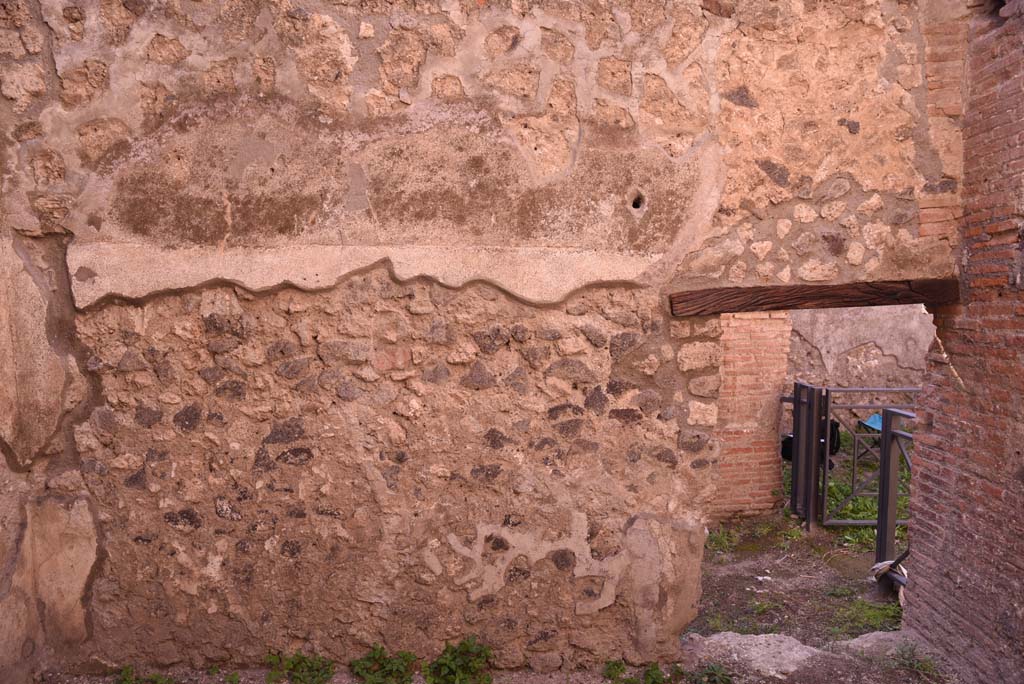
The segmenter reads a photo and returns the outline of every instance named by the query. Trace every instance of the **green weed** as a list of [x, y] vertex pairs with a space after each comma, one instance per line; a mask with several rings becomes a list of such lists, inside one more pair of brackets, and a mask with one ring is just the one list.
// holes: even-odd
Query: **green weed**
[[[790, 462], [782, 461], [783, 498], [787, 503], [790, 499], [792, 490], [792, 466]], [[787, 515], [791, 513], [788, 508], [788, 503], [783, 512]]]
[[893, 656], [894, 664], [899, 668], [916, 672], [922, 675], [929, 681], [936, 681], [940, 676], [938, 668], [932, 659], [926, 656], [919, 655], [915, 644], [905, 643], [899, 646]]
[[472, 636], [455, 645], [447, 644], [441, 655], [424, 668], [424, 674], [427, 684], [491, 684], [492, 678], [488, 670], [492, 653], [489, 647], [476, 641]]
[[874, 603], [858, 598], [849, 605], [839, 609], [834, 618], [831, 630], [834, 635], [854, 637], [871, 631], [891, 631], [899, 628], [902, 615], [902, 610], [898, 603]]
[[853, 527], [845, 529], [835, 537], [840, 545], [864, 551], [874, 548], [876, 537], [876, 532], [874, 527]]
[[739, 533], [735, 530], [723, 528], [719, 528], [718, 530], [710, 531], [706, 540], [705, 547], [710, 550], [715, 552], [722, 553], [730, 552], [734, 550], [739, 541]]
[[360, 659], [354, 660], [349, 664], [351, 672], [367, 684], [409, 684], [415, 671], [416, 655], [406, 651], [402, 651], [390, 656], [383, 647], [375, 644], [369, 654]]
[[785, 551], [790, 549], [794, 543], [800, 541], [803, 537], [803, 532], [801, 528], [797, 527], [784, 529], [781, 533], [777, 544], [779, 548]]
[[[752, 635], [770, 633], [774, 631], [773, 627], [769, 625], [762, 625], [747, 617], [741, 617], [734, 620], [731, 620], [723, 615], [716, 613], [705, 617], [709, 633], [730, 632]], [[766, 604], [764, 610], [766, 612], [776, 606], [770, 604]]]
[[603, 672], [604, 677], [613, 684], [732, 684], [732, 676], [720, 666], [715, 664], [709, 664], [699, 671], [694, 673], [688, 673], [677, 664], [673, 664], [666, 674], [657, 663], [648, 664], [642, 671], [639, 677], [625, 677], [627, 670], [625, 663], [620, 660], [606, 662]]
[[642, 684], [666, 684], [667, 679], [657, 663], [651, 663], [643, 670], [642, 677]]
[[826, 592], [827, 596], [835, 598], [851, 598], [857, 593], [853, 588], [846, 586], [838, 586], [830, 589]]
[[[852, 493], [852, 461], [841, 457], [835, 461], [836, 466], [829, 476], [827, 498], [828, 509], [834, 517], [866, 520], [877, 519], [878, 508], [877, 503], [877, 485], [871, 485], [868, 490], [853, 498], [841, 509], [837, 510], [840, 503]], [[910, 471], [902, 466], [899, 471], [897, 506], [897, 518], [907, 518], [909, 511]], [[857, 463], [857, 478], [859, 482], [878, 469], [878, 462], [870, 457], [862, 457]]]
[[720, 665], [716, 664], [708, 664], [701, 670], [691, 675], [690, 680], [693, 684], [732, 684], [733, 680], [731, 674]]
[[143, 676], [137, 676], [133, 667], [129, 665], [122, 668], [115, 679], [116, 684], [175, 684], [174, 679], [166, 675], [158, 674], [151, 674]]
[[613, 683], [620, 681], [625, 674], [627, 670], [625, 663], [621, 660], [616, 660], [612, 661], [606, 661], [603, 671], [603, 677]]
[[712, 633], [731, 631], [731, 624], [727, 618], [720, 614], [716, 613], [706, 617], [706, 621], [709, 629]]
[[290, 656], [279, 653], [269, 653], [265, 658], [265, 664], [271, 668], [266, 677], [267, 684], [275, 684], [285, 679], [292, 684], [325, 684], [331, 680], [334, 674], [335, 666], [333, 661], [316, 655], [310, 656], [297, 652]]

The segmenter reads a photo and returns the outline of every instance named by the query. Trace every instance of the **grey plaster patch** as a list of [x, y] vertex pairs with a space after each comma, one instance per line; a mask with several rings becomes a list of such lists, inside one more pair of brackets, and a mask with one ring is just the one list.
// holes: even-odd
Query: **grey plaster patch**
[[258, 249], [237, 248], [218, 251], [207, 248], [162, 249], [144, 244], [99, 243], [73, 244], [67, 252], [70, 271], [86, 266], [97, 272], [95, 279], [73, 282], [76, 305], [84, 309], [107, 295], [138, 298], [157, 292], [186, 288], [215, 280], [233, 282], [252, 290], [265, 290], [285, 283], [309, 290], [332, 287], [342, 276], [387, 259], [400, 280], [428, 274], [446, 286], [457, 287], [476, 281], [486, 281], [503, 288], [526, 301], [541, 303], [559, 301], [575, 290], [592, 283], [635, 281], [660, 255], [634, 255], [586, 250], [527, 248], [394, 247], [311, 245]]

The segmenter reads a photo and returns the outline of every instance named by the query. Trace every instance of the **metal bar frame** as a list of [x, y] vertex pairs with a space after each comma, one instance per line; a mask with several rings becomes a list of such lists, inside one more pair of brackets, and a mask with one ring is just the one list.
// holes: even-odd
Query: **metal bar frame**
[[861, 393], [865, 392], [878, 393], [917, 393], [923, 390], [919, 387], [902, 387], [890, 388], [868, 387], [825, 387], [830, 391], [834, 393]]
[[792, 404], [793, 440], [791, 447], [791, 464], [790, 477], [791, 483], [789, 508], [791, 512], [797, 515], [801, 514], [802, 506], [798, 505], [801, 499], [800, 482], [802, 472], [799, 465], [797, 442], [797, 430], [800, 423], [801, 398], [799, 388], [801, 383], [795, 382], [792, 396], [782, 400]]
[[[822, 513], [822, 524], [826, 526], [875, 526], [878, 521], [870, 520], [840, 519], [832, 516], [839, 513], [856, 497], [877, 496], [878, 491], [866, 489], [880, 477], [878, 473], [871, 474], [864, 481], [858, 481], [858, 470], [865, 457], [872, 456], [880, 463], [881, 457], [881, 441], [882, 433], [856, 431], [835, 411], [839, 409], [858, 409], [862, 408], [902, 410], [913, 406], [904, 404], [886, 404], [872, 403], [862, 404], [830, 402], [829, 419], [835, 418], [854, 438], [853, 451], [851, 459], [851, 493], [831, 511], [827, 508], [827, 489], [823, 492], [821, 509]], [[901, 388], [827, 388], [830, 394], [834, 392], [853, 393], [873, 392], [878, 393], [919, 393], [920, 388]], [[899, 448], [909, 466], [909, 457], [900, 443]], [[827, 467], [825, 478], [827, 487]]]
[[[901, 458], [909, 470], [912, 466], [912, 460], [903, 441], [913, 441], [913, 434], [896, 428], [896, 418], [915, 418], [911, 404], [860, 403], [840, 403], [834, 395], [861, 393], [917, 394], [922, 388], [904, 387], [889, 388], [867, 387], [818, 387], [797, 381], [794, 385], [792, 396], [781, 399], [793, 406], [793, 443], [790, 510], [802, 518], [807, 530], [818, 524], [826, 526], [880, 526], [883, 522], [888, 527], [907, 524], [906, 520], [896, 519], [895, 503], [898, 499], [899, 463]], [[832, 417], [854, 437], [851, 465], [851, 492], [833, 512], [828, 510], [829, 467]], [[879, 496], [879, 516], [886, 506], [886, 520], [861, 520], [833, 518], [832, 514], [841, 512], [855, 497]], [[839, 409], [882, 409], [884, 429], [879, 433], [860, 432], [852, 428], [837, 411]], [[866, 457], [875, 457], [880, 469], [861, 482], [857, 481], [858, 468]], [[895, 460], [895, 473], [888, 472], [883, 479], [883, 453], [887, 449], [889, 459], [886, 466], [890, 471]], [[877, 491], [866, 489], [877, 480], [879, 484]], [[897, 499], [890, 501], [893, 486]], [[888, 414], [890, 423], [884, 423]]]
[[805, 529], [812, 530], [818, 525], [820, 509], [819, 502], [819, 489], [821, 462], [820, 450], [821, 440], [823, 389], [809, 385], [806, 389], [806, 410], [804, 414], [805, 422], [804, 438], [801, 445], [803, 457], [802, 463], [805, 486], [804, 495]]
[[901, 436], [895, 428], [898, 420], [902, 418], [915, 419], [915, 414], [897, 409], [882, 409], [882, 431], [881, 460], [879, 472], [878, 519], [876, 530], [876, 548], [875, 559], [876, 563], [894, 559], [896, 555], [895, 548], [895, 540], [896, 526], [900, 523], [897, 519], [899, 472], [900, 457], [894, 452], [893, 444], [898, 442]]
[[822, 419], [825, 414], [823, 410], [823, 392], [822, 388], [795, 381], [792, 399], [793, 409], [793, 425], [792, 482], [790, 500], [790, 509], [804, 520], [804, 525], [809, 529], [816, 525], [820, 516], [821, 502], [820, 471], [820, 451]]

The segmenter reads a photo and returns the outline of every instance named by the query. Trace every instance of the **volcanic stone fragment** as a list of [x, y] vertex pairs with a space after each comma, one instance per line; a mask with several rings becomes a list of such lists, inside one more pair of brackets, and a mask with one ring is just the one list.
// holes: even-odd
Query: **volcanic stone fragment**
[[277, 457], [277, 461], [290, 465], [300, 466], [308, 463], [314, 458], [314, 454], [309, 448], [301, 447], [296, 447], [283, 452]]
[[546, 375], [560, 378], [574, 384], [592, 383], [596, 382], [597, 378], [593, 370], [581, 361], [573, 358], [563, 358], [557, 360], [549, 366], [545, 372]]
[[129, 488], [142, 490], [146, 489], [147, 479], [145, 466], [142, 466], [134, 473], [125, 479], [124, 485]]
[[725, 92], [722, 97], [735, 105], [748, 108], [755, 108], [759, 105], [746, 86], [742, 85]]
[[311, 363], [311, 359], [306, 357], [288, 360], [279, 365], [277, 369], [278, 375], [287, 379], [294, 379], [307, 372]]
[[768, 159], [760, 159], [756, 161], [757, 166], [767, 175], [772, 182], [781, 187], [787, 187], [789, 184], [789, 170], [784, 166]]
[[595, 326], [588, 324], [581, 327], [580, 331], [595, 348], [603, 348], [608, 342], [608, 336], [601, 330]]
[[198, 425], [202, 416], [202, 410], [198, 404], [192, 403], [183, 408], [174, 415], [172, 421], [179, 429], [185, 432], [192, 432]]
[[487, 330], [474, 332], [472, 336], [477, 345], [484, 354], [493, 354], [501, 348], [509, 343], [510, 339], [509, 332], [504, 328], [500, 326], [495, 326]]
[[502, 466], [499, 464], [483, 464], [472, 467], [470, 474], [474, 479], [490, 482], [494, 481], [502, 471]]
[[200, 368], [199, 375], [204, 381], [212, 385], [217, 383], [225, 377], [226, 373], [222, 368], [215, 366]]
[[576, 418], [564, 421], [555, 425], [555, 430], [564, 437], [573, 437], [578, 435], [584, 423], [583, 419]]
[[584, 403], [585, 408], [598, 415], [602, 415], [605, 411], [608, 405], [608, 399], [601, 386], [595, 386], [588, 394]]
[[178, 511], [170, 511], [164, 514], [164, 519], [168, 524], [177, 529], [183, 530], [188, 529], [197, 529], [201, 528], [203, 523], [200, 515], [193, 508], [185, 508]]
[[629, 424], [638, 423], [642, 418], [642, 414], [639, 410], [632, 408], [619, 408], [610, 410], [608, 416], [625, 424]]
[[163, 417], [163, 411], [158, 408], [152, 408], [140, 403], [136, 407], [134, 419], [136, 423], [143, 427], [149, 428], [152, 427], [161, 421]]
[[484, 435], [484, 441], [491, 449], [500, 449], [509, 444], [513, 443], [513, 441], [500, 431], [495, 428], [490, 428]]
[[613, 360], [619, 360], [640, 343], [641, 339], [640, 335], [633, 333], [620, 333], [611, 338], [609, 344], [609, 352]]
[[662, 448], [654, 451], [652, 455], [654, 459], [667, 465], [672, 468], [675, 468], [678, 463], [678, 457], [672, 449]]
[[299, 417], [293, 417], [282, 421], [273, 421], [271, 431], [263, 440], [263, 444], [285, 444], [293, 442], [299, 439], [305, 435], [302, 419]]
[[484, 363], [480, 361], [477, 361], [472, 364], [469, 371], [464, 375], [460, 381], [461, 385], [468, 388], [478, 390], [487, 389], [496, 386], [496, 379]]
[[583, 410], [579, 405], [568, 403], [564, 403], [549, 408], [547, 414], [547, 415], [550, 420], [556, 420], [567, 414], [579, 416], [584, 414]]
[[229, 380], [217, 386], [215, 390], [215, 396], [222, 397], [234, 400], [241, 400], [245, 398], [246, 394], [246, 386], [242, 381], [236, 380]]
[[423, 370], [421, 376], [424, 381], [436, 384], [442, 384], [449, 378], [450, 372], [446, 364], [442, 363], [438, 363], [433, 366]]
[[562, 571], [567, 571], [572, 569], [576, 561], [575, 553], [568, 549], [560, 549], [552, 553], [551, 556], [553, 562], [558, 569]]
[[228, 499], [224, 497], [216, 497], [214, 505], [216, 515], [224, 519], [236, 521], [241, 519], [241, 514], [234, 509]]

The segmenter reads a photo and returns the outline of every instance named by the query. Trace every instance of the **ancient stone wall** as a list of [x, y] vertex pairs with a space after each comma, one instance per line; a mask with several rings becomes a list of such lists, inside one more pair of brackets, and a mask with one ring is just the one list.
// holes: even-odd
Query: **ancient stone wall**
[[665, 301], [669, 291], [709, 286], [947, 276], [955, 271], [955, 235], [923, 224], [922, 208], [956, 191], [956, 132], [923, 79], [929, 14], [908, 2], [496, 2], [433, 2], [12, 0], [0, 4], [0, 269], [0, 446], [4, 452], [0, 578], [0, 666], [20, 676], [37, 667], [102, 668], [126, 661], [253, 662], [268, 647], [308, 647], [342, 659], [377, 641], [431, 655], [446, 638], [476, 631], [500, 647], [499, 663], [549, 668], [616, 657], [646, 659], [665, 654], [695, 610], [703, 534], [718, 476], [718, 405], [708, 391], [723, 359], [717, 319], [669, 321]]
[[798, 379], [812, 384], [845, 387], [920, 387], [925, 373], [926, 357], [935, 334], [933, 319], [922, 304], [890, 306], [791, 311], [792, 329], [787, 385]]
[[950, 658], [966, 681], [1024, 682], [1024, 540], [1019, 532], [1024, 524], [1024, 413], [1020, 399], [1024, 390], [1024, 339], [1021, 322], [1024, 311], [1024, 241], [1024, 53], [1020, 50], [1024, 29], [1024, 5], [1020, 1], [984, 7], [971, 23], [967, 57], [967, 91], [964, 122], [964, 270], [962, 278], [963, 305], [935, 311], [939, 340], [929, 358], [928, 390], [919, 403], [922, 426], [917, 433], [911, 508], [912, 589], [909, 593], [905, 623]]
[[[168, 662], [192, 652], [195, 660], [258, 659], [268, 645], [287, 649], [298, 638], [323, 652], [351, 658], [376, 639], [426, 654], [472, 630], [494, 646], [502, 666], [588, 661], [610, 651], [639, 656], [672, 652], [677, 631], [695, 615], [703, 530], [700, 516], [711, 486], [707, 461], [714, 457], [699, 414], [690, 408], [675, 354], [682, 334], [691, 345], [705, 333], [666, 325], [656, 298], [642, 292], [594, 291], [553, 309], [535, 310], [481, 284], [455, 292], [430, 284], [398, 284], [377, 268], [322, 294], [290, 291], [255, 298], [227, 287], [97, 310], [79, 318], [78, 336], [96, 353], [89, 361], [101, 378], [105, 403], [75, 432], [86, 486], [107, 531], [105, 569], [93, 585], [94, 654], [113, 661], [130, 641], [144, 661]], [[132, 617], [140, 611], [155, 618], [139, 624]]]

